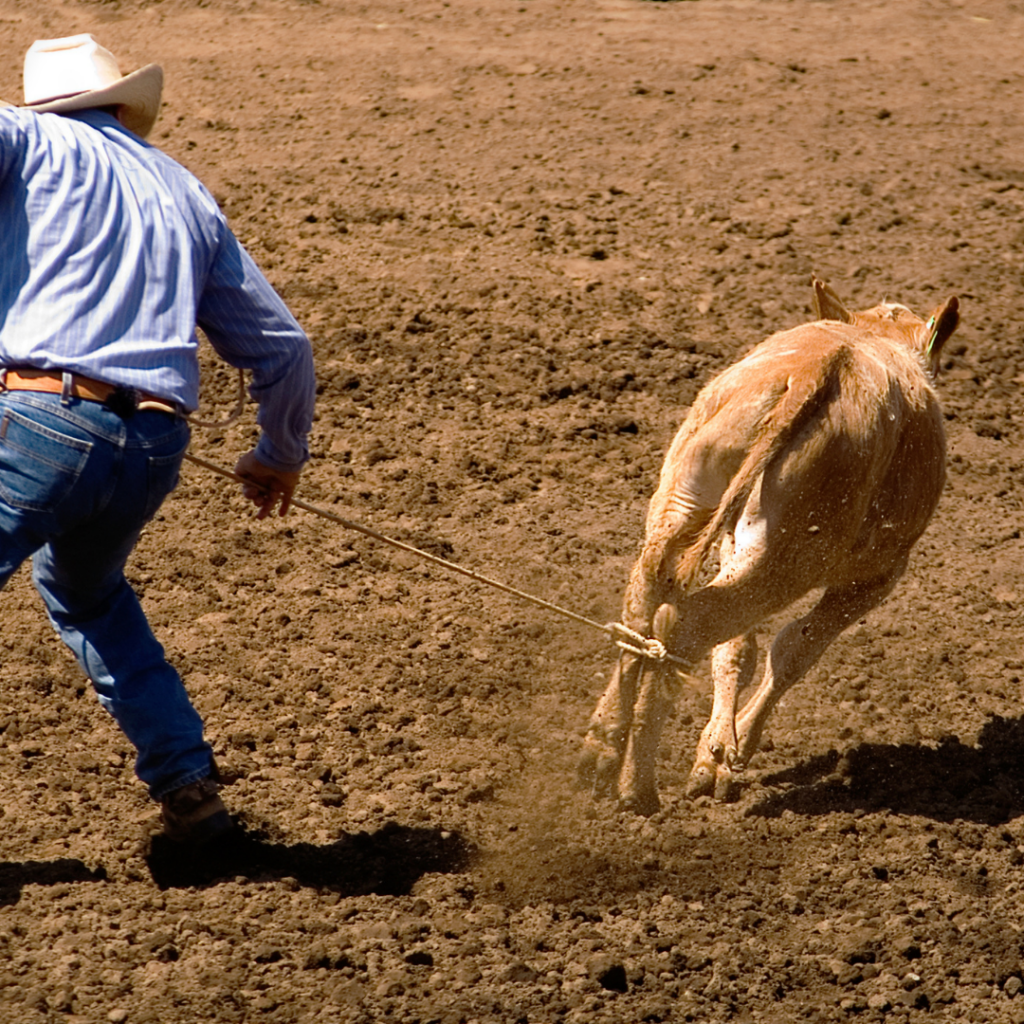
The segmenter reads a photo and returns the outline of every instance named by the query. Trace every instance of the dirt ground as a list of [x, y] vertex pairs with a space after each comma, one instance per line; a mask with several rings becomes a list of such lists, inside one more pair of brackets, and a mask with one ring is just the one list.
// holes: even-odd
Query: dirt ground
[[[374, 0], [105, 0], [0, 0], [1, 94], [19, 101], [21, 57], [33, 39], [92, 31], [130, 66], [156, 60], [167, 72], [164, 109], [151, 140], [199, 174], [312, 337], [321, 392], [302, 498], [601, 622], [614, 620], [664, 450], [699, 386], [766, 334], [809, 319], [812, 271], [855, 308], [894, 298], [923, 313], [955, 293], [964, 313], [938, 385], [949, 432], [949, 482], [938, 512], [892, 598], [841, 638], [781, 707], [733, 805], [683, 797], [691, 753], [710, 706], [707, 692], [684, 695], [660, 753], [663, 812], [644, 820], [573, 789], [579, 740], [615, 655], [603, 634], [303, 513], [258, 523], [229, 483], [191, 464], [129, 564], [150, 617], [206, 719], [220, 762], [239, 778], [225, 793], [248, 837], [221, 865], [184, 863], [155, 841], [156, 811], [132, 773], [132, 753], [51, 631], [24, 570], [3, 593], [0, 680], [0, 1022], [429, 1023], [939, 1021], [1024, 1022], [1024, 649], [1024, 399], [1024, 225], [1024, 3], [1007, 0]], [[238, 425], [194, 434], [194, 453], [229, 466], [255, 435], [252, 408]], [[232, 406], [232, 373], [204, 355], [204, 414], [217, 418]]]

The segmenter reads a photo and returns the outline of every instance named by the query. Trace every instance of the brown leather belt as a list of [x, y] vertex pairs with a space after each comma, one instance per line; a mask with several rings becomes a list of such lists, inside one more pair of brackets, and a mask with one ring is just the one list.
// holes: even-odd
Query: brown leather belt
[[[0, 390], [54, 393], [64, 393], [63, 372], [22, 368], [17, 370], [9, 369], [0, 376]], [[69, 394], [74, 397], [106, 404], [118, 388], [113, 385], [77, 374], [73, 374]], [[180, 410], [177, 404], [144, 392], [133, 391], [135, 410], [156, 410], [177, 414]]]

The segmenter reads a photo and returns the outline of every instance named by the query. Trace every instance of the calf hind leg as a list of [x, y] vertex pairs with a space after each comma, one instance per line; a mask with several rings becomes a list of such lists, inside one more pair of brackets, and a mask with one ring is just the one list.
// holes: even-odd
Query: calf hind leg
[[892, 574], [879, 579], [829, 589], [807, 615], [787, 625], [776, 637], [768, 656], [763, 679], [737, 716], [738, 764], [744, 766], [758, 749], [766, 722], [772, 710], [787, 690], [801, 679], [818, 660], [834, 639], [851, 624], [875, 607], [890, 593], [902, 572], [902, 566]]
[[632, 725], [638, 678], [641, 668], [641, 659], [624, 653], [620, 657], [608, 685], [591, 718], [584, 741], [584, 749], [577, 766], [577, 781], [582, 788], [590, 789], [595, 797], [616, 797], [618, 793], [618, 780], [629, 731]]
[[714, 702], [711, 716], [701, 735], [686, 791], [690, 798], [714, 794], [716, 799], [726, 801], [734, 798], [733, 766], [740, 760], [735, 718], [737, 694], [751, 683], [756, 667], [757, 648], [753, 633], [748, 633], [714, 647], [712, 655], [712, 675], [714, 686]]
[[[657, 812], [660, 806], [656, 778], [656, 759], [662, 730], [673, 705], [677, 688], [672, 681], [673, 669], [668, 665], [645, 660], [640, 669], [638, 690], [619, 781], [619, 798], [621, 807], [639, 814], [649, 815]], [[662, 604], [656, 612], [652, 625], [653, 636], [664, 643], [668, 641], [676, 626], [678, 615], [672, 604]]]
[[[591, 789], [595, 797], [614, 797], [618, 795], [618, 783], [629, 733], [633, 723], [639, 678], [643, 668], [643, 659], [623, 652], [620, 656], [607, 687], [597, 705], [589, 723], [577, 769], [577, 781], [582, 788]], [[669, 588], [661, 576], [664, 543], [648, 543], [632, 569], [623, 605], [622, 623], [640, 633], [645, 633], [657, 613], [660, 595]]]

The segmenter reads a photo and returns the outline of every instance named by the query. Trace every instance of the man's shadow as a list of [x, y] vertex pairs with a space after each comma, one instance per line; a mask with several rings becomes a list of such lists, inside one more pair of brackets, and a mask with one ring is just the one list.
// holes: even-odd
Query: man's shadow
[[[762, 786], [788, 787], [783, 791], [770, 793], [747, 810], [748, 815], [774, 819], [787, 811], [814, 817], [830, 813], [883, 810], [941, 821], [965, 820], [996, 827], [1024, 815], [1024, 719], [992, 718], [985, 724], [975, 745], [966, 745], [956, 737], [944, 737], [936, 746], [865, 744], [841, 754], [832, 751], [761, 779]], [[223, 879], [242, 877], [253, 881], [292, 878], [300, 885], [333, 891], [341, 895], [406, 895], [425, 873], [458, 873], [470, 867], [475, 849], [460, 835], [437, 829], [405, 827], [389, 821], [378, 832], [347, 834], [328, 845], [272, 843], [264, 833], [239, 827], [223, 841], [201, 853], [190, 853], [159, 835], [153, 837], [146, 859], [153, 881], [161, 888], [212, 885]], [[44, 862], [0, 862], [0, 907], [17, 903], [24, 885], [103, 881], [107, 876], [104, 868], [91, 869], [75, 858]]]
[[1010, 719], [992, 717], [984, 726], [975, 745], [965, 745], [957, 737], [944, 737], [936, 746], [865, 744], [839, 755], [835, 750], [759, 780], [764, 786], [787, 786], [786, 791], [772, 793], [749, 808], [747, 815], [774, 818], [789, 810], [798, 814], [815, 816], [833, 812], [876, 811], [884, 808], [900, 814], [917, 815], [940, 821], [963, 820], [998, 826], [1024, 814], [1024, 718]]
[[455, 873], [465, 870], [472, 856], [472, 846], [458, 834], [431, 828], [412, 828], [388, 822], [378, 832], [346, 834], [331, 844], [320, 846], [302, 842], [290, 845], [270, 841], [264, 833], [237, 826], [234, 831], [200, 851], [190, 851], [158, 834], [152, 838], [146, 860], [153, 880], [161, 889], [211, 885], [226, 878], [243, 878], [254, 881], [290, 878], [300, 885], [332, 891], [346, 897], [369, 894], [408, 895], [417, 879], [427, 873]]

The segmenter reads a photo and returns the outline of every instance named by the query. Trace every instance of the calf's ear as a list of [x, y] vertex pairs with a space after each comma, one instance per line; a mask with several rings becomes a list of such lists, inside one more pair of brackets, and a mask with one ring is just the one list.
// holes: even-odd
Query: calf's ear
[[832, 320], [847, 323], [852, 323], [853, 317], [836, 294], [828, 284], [815, 277], [812, 279], [813, 293], [813, 303], [816, 320]]
[[921, 347], [928, 372], [934, 377], [938, 372], [943, 346], [956, 330], [959, 324], [959, 301], [955, 295], [934, 310], [921, 331]]

